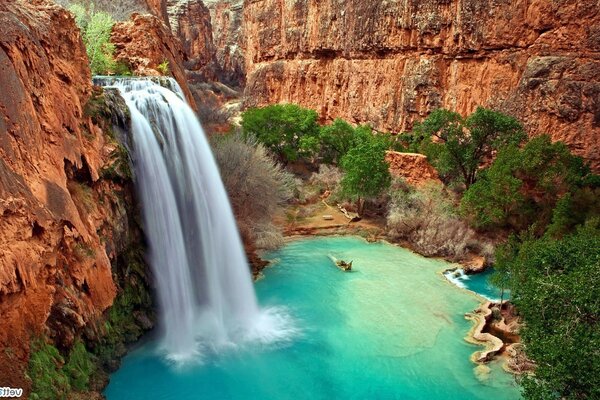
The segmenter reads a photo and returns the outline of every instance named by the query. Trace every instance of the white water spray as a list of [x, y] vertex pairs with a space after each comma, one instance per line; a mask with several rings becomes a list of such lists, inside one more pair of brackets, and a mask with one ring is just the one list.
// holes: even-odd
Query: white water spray
[[133, 154], [136, 185], [141, 199], [146, 233], [149, 243], [149, 257], [157, 288], [163, 349], [171, 360], [186, 360], [195, 358], [202, 347], [217, 348], [254, 340], [265, 342], [286, 338], [291, 332], [287, 319], [273, 310], [259, 311], [247, 261], [227, 195], [208, 142], [196, 116], [185, 101], [179, 85], [172, 79], [163, 79], [164, 87], [149, 79], [115, 78], [96, 78], [95, 83], [118, 88], [130, 109], [133, 134]]

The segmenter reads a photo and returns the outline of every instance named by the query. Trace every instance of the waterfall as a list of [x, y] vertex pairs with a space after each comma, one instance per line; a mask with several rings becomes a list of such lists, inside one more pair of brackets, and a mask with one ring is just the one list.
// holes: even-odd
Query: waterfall
[[135, 180], [143, 210], [144, 228], [149, 244], [149, 259], [156, 283], [161, 334], [161, 347], [172, 360], [194, 359], [205, 348], [218, 348], [252, 340], [269, 341], [284, 337], [289, 333], [283, 316], [272, 310], [261, 311], [258, 306], [247, 261], [228, 198], [208, 142], [196, 116], [186, 102], [178, 83], [170, 78], [119, 78], [97, 77], [94, 83], [105, 86], [117, 87], [131, 112], [132, 132], [132, 152]]

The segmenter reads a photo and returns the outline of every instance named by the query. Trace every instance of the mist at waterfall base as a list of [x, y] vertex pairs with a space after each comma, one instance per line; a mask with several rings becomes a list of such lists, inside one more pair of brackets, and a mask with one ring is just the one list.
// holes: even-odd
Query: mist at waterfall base
[[[499, 362], [488, 363], [489, 368], [478, 367], [470, 361], [470, 355], [482, 347], [469, 344], [463, 339], [473, 324], [464, 318], [464, 313], [475, 309], [480, 301], [479, 297], [450, 283], [439, 273], [451, 265], [442, 261], [424, 258], [404, 249], [384, 243], [369, 243], [357, 237], [327, 237], [296, 240], [267, 255], [275, 264], [264, 271], [265, 277], [255, 284], [260, 303], [267, 306], [285, 304], [303, 330], [285, 345], [267, 347], [255, 345], [241, 347], [236, 351], [213, 353], [204, 364], [176, 370], [155, 353], [156, 344], [150, 341], [142, 344], [124, 358], [121, 368], [112, 375], [105, 394], [109, 400], [173, 399], [251, 400], [309, 399], [314, 400], [349, 399], [454, 400], [485, 399], [504, 400], [519, 399], [519, 390], [512, 376], [503, 371]], [[353, 262], [353, 271], [346, 274], [333, 265], [330, 256]]]
[[249, 268], [230, 205], [208, 142], [195, 114], [185, 101], [182, 91], [174, 79], [98, 78], [95, 83], [118, 88], [130, 111], [132, 128], [131, 147], [136, 187], [141, 201], [145, 233], [149, 243], [149, 259], [155, 283], [159, 308], [159, 348], [161, 354], [176, 362], [197, 362], [209, 353], [252, 342], [269, 343], [287, 339], [295, 331], [283, 310], [275, 307], [261, 310], [258, 306]]

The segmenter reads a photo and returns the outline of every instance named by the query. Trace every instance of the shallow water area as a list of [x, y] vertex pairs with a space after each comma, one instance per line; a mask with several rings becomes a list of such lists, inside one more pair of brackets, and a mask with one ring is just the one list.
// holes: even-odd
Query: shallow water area
[[[129, 354], [118, 371], [113, 375], [105, 394], [109, 400], [134, 399], [476, 399], [519, 399], [519, 391], [512, 376], [503, 371], [498, 363], [492, 363], [489, 370], [476, 367], [468, 358], [478, 347], [463, 341], [472, 324], [464, 318], [464, 313], [475, 309], [480, 301], [475, 295], [455, 287], [439, 274], [449, 266], [446, 262], [423, 258], [407, 250], [384, 243], [370, 244], [357, 237], [330, 237], [297, 240], [266, 256], [275, 262], [255, 285], [262, 308], [278, 310], [285, 318], [292, 317], [294, 329], [285, 340], [270, 343], [253, 341], [227, 349], [204, 349], [202, 362], [177, 367], [164, 360], [156, 351], [156, 343], [148, 342]], [[353, 272], [341, 272], [333, 263], [330, 257], [353, 262]]]

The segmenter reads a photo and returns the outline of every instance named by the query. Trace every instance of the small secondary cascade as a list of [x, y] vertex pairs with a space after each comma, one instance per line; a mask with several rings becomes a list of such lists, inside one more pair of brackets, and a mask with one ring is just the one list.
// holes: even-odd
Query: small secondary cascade
[[136, 184], [142, 204], [145, 230], [149, 243], [149, 259], [156, 281], [162, 337], [161, 346], [171, 360], [184, 360], [194, 358], [206, 347], [213, 349], [255, 340], [267, 342], [287, 336], [285, 317], [276, 310], [261, 311], [258, 306], [247, 261], [228, 198], [208, 142], [195, 114], [185, 101], [179, 85], [171, 78], [121, 78], [95, 77], [95, 83], [104, 86], [117, 87], [130, 109], [133, 135], [132, 140], [132, 153]]

